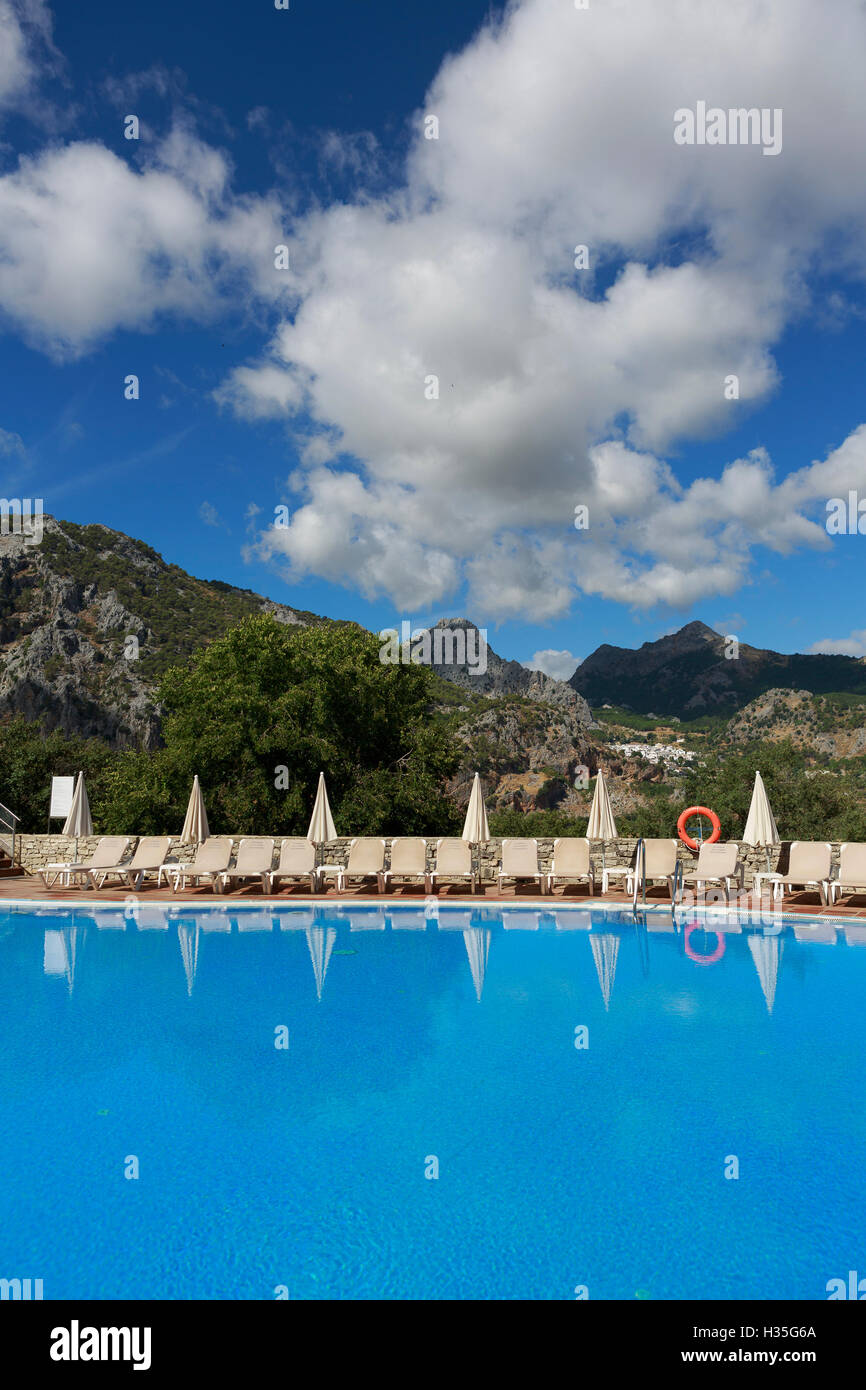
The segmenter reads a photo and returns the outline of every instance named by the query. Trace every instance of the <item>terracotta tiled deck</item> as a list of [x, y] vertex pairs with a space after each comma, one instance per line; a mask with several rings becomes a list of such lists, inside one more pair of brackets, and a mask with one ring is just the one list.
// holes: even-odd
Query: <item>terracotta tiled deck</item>
[[[177, 891], [145, 885], [136, 897], [149, 902], [224, 902], [315, 903], [338, 898], [342, 901], [378, 899], [378, 895], [370, 887], [354, 888], [338, 895], [332, 885], [314, 896], [299, 887], [285, 887], [275, 894], [263, 895], [258, 884], [239, 887], [227, 894], [214, 893], [209, 886]], [[482, 892], [472, 895], [443, 886], [435, 895], [442, 902], [471, 903], [522, 902], [542, 905], [560, 902], [596, 902], [630, 907], [632, 898], [621, 891], [612, 891], [603, 897], [597, 894], [591, 899], [585, 886], [572, 889], [559, 888], [549, 897], [534, 886], [522, 889], [519, 893], [507, 888], [500, 892], [491, 884], [485, 884]], [[117, 902], [130, 894], [130, 890], [116, 883], [97, 891], [87, 888], [68, 888], [57, 885], [47, 891], [38, 876], [21, 875], [0, 878], [0, 901], [17, 899], [49, 902], [53, 899], [61, 900]], [[866, 894], [854, 894], [832, 906], [823, 907], [817, 891], [802, 891], [787, 895], [776, 908], [782, 913], [815, 916], [866, 918]], [[381, 896], [381, 901], [424, 901], [426, 896], [421, 886], [400, 888]], [[657, 887], [647, 890], [647, 905], [660, 906], [670, 903], [666, 890]], [[711, 899], [713, 907], [721, 906]]]

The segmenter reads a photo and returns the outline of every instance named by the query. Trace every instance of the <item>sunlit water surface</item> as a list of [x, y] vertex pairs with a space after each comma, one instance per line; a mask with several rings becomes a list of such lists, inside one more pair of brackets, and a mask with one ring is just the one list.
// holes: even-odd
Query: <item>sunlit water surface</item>
[[585, 1287], [591, 1299], [825, 1299], [827, 1281], [866, 1267], [866, 1090], [863, 1067], [866, 927], [823, 925], [713, 932], [662, 911], [645, 917], [558, 906], [551, 912], [420, 905], [139, 909], [8, 909], [0, 921], [0, 1278], [41, 1278], [47, 1298], [291, 1299], [570, 1299]]

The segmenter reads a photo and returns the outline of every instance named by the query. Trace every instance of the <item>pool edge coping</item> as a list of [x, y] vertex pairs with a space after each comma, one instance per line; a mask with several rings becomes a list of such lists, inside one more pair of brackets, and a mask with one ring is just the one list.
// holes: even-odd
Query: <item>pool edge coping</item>
[[[538, 899], [458, 900], [443, 902], [434, 898], [438, 909], [470, 910], [479, 909], [532, 910], [538, 912], [565, 910], [594, 910], [606, 913], [626, 913], [638, 918], [645, 915], [663, 915], [682, 920], [690, 911], [724, 920], [738, 921], [742, 926], [761, 929], [769, 925], [760, 908], [737, 909], [718, 904], [672, 909], [670, 905], [661, 903], [645, 904], [634, 910], [628, 903], [614, 903], [596, 898], [575, 900], [547, 899], [551, 906], [541, 906]], [[389, 910], [410, 910], [429, 905], [427, 898], [413, 901], [390, 900], [377, 897], [340, 899], [322, 897], [289, 902], [282, 900], [242, 901], [223, 899], [208, 902], [195, 899], [164, 899], [154, 903], [135, 897], [136, 904], [168, 911], [179, 908], [210, 911], [230, 907], [236, 911], [250, 910], [259, 912], [277, 909], [308, 909], [328, 906], [342, 908], [387, 906]], [[65, 909], [125, 909], [133, 920], [136, 912], [129, 910], [130, 894], [121, 899], [103, 898], [96, 899], [34, 898], [0, 900], [0, 908], [29, 908], [35, 912], [46, 907]], [[765, 916], [773, 923], [786, 924], [847, 926], [853, 924], [866, 925], [866, 918], [828, 915], [810, 918], [809, 914], [773, 910]], [[747, 920], [759, 916], [759, 921]]]

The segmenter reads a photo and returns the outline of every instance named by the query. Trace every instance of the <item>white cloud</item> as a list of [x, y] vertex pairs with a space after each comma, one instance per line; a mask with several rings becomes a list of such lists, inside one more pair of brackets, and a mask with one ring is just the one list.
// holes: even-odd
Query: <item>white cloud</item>
[[820, 640], [808, 648], [809, 653], [824, 654], [838, 654], [856, 657], [866, 657], [866, 629], [852, 631], [847, 638], [837, 639], [828, 638]]
[[734, 613], [725, 618], [717, 619], [712, 625], [717, 633], [724, 636], [735, 636], [741, 632], [744, 627], [748, 626], [748, 622], [741, 613]]
[[40, 60], [54, 53], [51, 41], [51, 18], [44, 0], [0, 0], [0, 109], [19, 105], [29, 94], [37, 78]]
[[[827, 546], [822, 500], [866, 482], [863, 433], [856, 429], [839, 449], [780, 480], [761, 449], [683, 487], [667, 460], [683, 442], [736, 424], [778, 384], [772, 351], [787, 323], [809, 306], [809, 275], [831, 247], [834, 270], [866, 277], [866, 184], [849, 173], [859, 166], [866, 100], [860, 69], [866, 45], [866, 8], [857, 0], [727, 0], [609, 0], [582, 13], [563, 0], [521, 0], [442, 65], [423, 106], [439, 120], [439, 140], [425, 140], [419, 111], [402, 184], [386, 196], [361, 193], [297, 216], [273, 197], [236, 196], [229, 159], [179, 121], [136, 170], [99, 143], [53, 144], [0, 178], [0, 310], [27, 340], [61, 357], [79, 355], [116, 329], [149, 329], [166, 316], [204, 321], [241, 301], [255, 313], [276, 307], [283, 318], [262, 358], [236, 367], [218, 397], [244, 419], [284, 418], [300, 437], [289, 527], [264, 531], [256, 548], [296, 579], [313, 574], [391, 599], [402, 610], [433, 607], [467, 586], [466, 607], [481, 618], [555, 618], [583, 591], [646, 608], [732, 594], [749, 580], [754, 550]], [[681, 147], [673, 142], [674, 111], [698, 101], [784, 109], [784, 151], [773, 160], [751, 147]], [[325, 135], [319, 151], [332, 170], [381, 186], [380, 152], [371, 136]], [[5, 89], [13, 93], [32, 81], [32, 63], [13, 38]], [[292, 271], [275, 271], [272, 248], [286, 239]], [[573, 269], [573, 247], [589, 245], [591, 271]], [[579, 502], [590, 508], [589, 531], [572, 526]], [[604, 294], [595, 279], [597, 267], [618, 271]], [[740, 401], [725, 400], [724, 381], [739, 376]], [[19, 0], [15, 13], [46, 13], [36, 0]], [[425, 399], [425, 378], [439, 377], [439, 399]]]
[[[862, 276], [866, 188], [852, 179], [866, 106], [856, 53], [866, 39], [866, 11], [852, 0], [767, 0], [758, 14], [749, 0], [679, 0], [637, 6], [618, 0], [582, 13], [557, 0], [524, 0], [443, 65], [423, 108], [439, 117], [439, 140], [424, 140], [419, 112], [404, 186], [389, 196], [320, 208], [295, 223], [290, 240], [299, 303], [260, 362], [238, 368], [220, 395], [245, 417], [284, 415], [308, 432], [308, 416], [322, 431], [304, 465], [303, 505], [288, 529], [265, 538], [269, 554], [286, 556], [293, 574], [318, 573], [409, 607], [419, 599], [429, 607], [465, 581], [468, 607], [487, 618], [558, 616], [581, 590], [647, 608], [733, 593], [747, 582], [755, 546], [784, 551], [829, 540], [814, 515], [830, 470], [863, 474], [861, 442], [780, 482], [761, 450], [683, 489], [663, 456], [673, 445], [741, 421], [744, 404], [761, 402], [778, 382], [771, 349], [788, 321], [805, 308], [811, 263], [831, 236], [848, 271]], [[784, 107], [784, 154], [770, 161], [753, 148], [682, 148], [673, 142], [673, 112], [701, 98], [720, 105]], [[622, 267], [606, 294], [595, 296], [593, 274], [572, 271], [576, 243]], [[590, 506], [590, 531], [573, 530], [575, 504]], [[740, 402], [725, 400], [724, 382], [739, 376]], [[425, 400], [424, 382], [438, 375], [439, 400]], [[678, 263], [665, 263], [663, 248], [674, 244]]]
[[60, 358], [78, 355], [118, 328], [143, 329], [167, 314], [205, 320], [226, 307], [229, 296], [237, 293], [238, 276], [263, 299], [276, 296], [286, 287], [274, 267], [273, 247], [282, 238], [277, 206], [268, 200], [231, 197], [229, 165], [224, 155], [198, 140], [190, 130], [177, 126], [156, 149], [143, 173], [136, 172], [106, 147], [88, 141], [47, 149], [37, 156], [21, 159], [18, 169], [0, 178], [0, 310], [32, 342]]
[[205, 524], [211, 527], [220, 527], [222, 524], [217, 509], [209, 501], [205, 500], [200, 504], [199, 511], [199, 517]]
[[580, 663], [580, 659], [576, 657], [568, 650], [544, 649], [534, 653], [533, 657], [523, 665], [528, 669], [540, 671], [556, 679], [566, 681], [572, 676]]
[[0, 455], [9, 458], [19, 458], [23, 459], [26, 455], [26, 449], [20, 434], [0, 428]]

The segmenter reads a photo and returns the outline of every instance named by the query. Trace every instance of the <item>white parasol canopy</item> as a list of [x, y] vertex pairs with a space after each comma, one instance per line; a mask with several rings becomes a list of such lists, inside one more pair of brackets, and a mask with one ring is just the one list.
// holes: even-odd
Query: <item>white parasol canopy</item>
[[209, 837], [209, 830], [207, 816], [198, 776], [195, 774], [192, 790], [181, 835], [181, 842], [189, 842], [194, 841], [201, 843]]
[[769, 847], [780, 844], [780, 839], [766, 789], [760, 772], [756, 770], [754, 787], [746, 824], [743, 834], [743, 842], [754, 847], [764, 847], [767, 851], [767, 865], [769, 869]]
[[337, 839], [337, 834], [330, 807], [324, 774], [320, 771], [317, 793], [309, 827], [306, 838], [310, 841], [319, 844]]
[[72, 802], [67, 818], [64, 824], [62, 834], [67, 836], [84, 837], [93, 835], [93, 828], [89, 804], [83, 772], [79, 771]]
[[479, 844], [489, 841], [490, 837], [486, 809], [479, 774], [475, 772], [473, 784], [462, 835], [462, 839], [473, 844]]
[[603, 772], [599, 767], [587, 828], [587, 838], [591, 840], [608, 840], [617, 838], [617, 829], [614, 818], [608, 789]]

